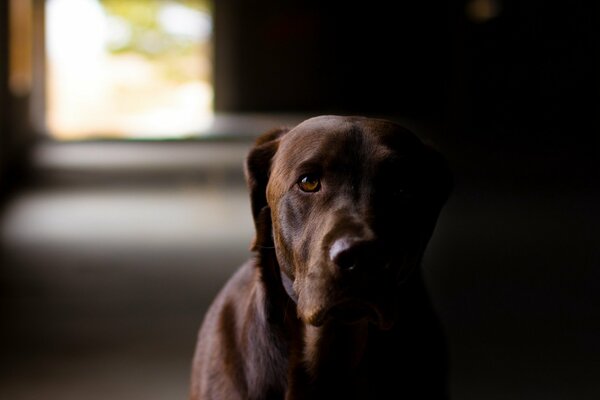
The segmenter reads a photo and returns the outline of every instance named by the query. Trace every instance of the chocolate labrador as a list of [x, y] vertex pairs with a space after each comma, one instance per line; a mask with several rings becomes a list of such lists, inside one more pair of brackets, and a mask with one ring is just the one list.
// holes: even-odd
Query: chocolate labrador
[[390, 121], [360, 117], [320, 116], [303, 122], [292, 129], [278, 129], [260, 136], [247, 157], [245, 169], [256, 233], [252, 248], [256, 254], [228, 282], [209, 308], [200, 331], [192, 371], [191, 399], [446, 399], [446, 364], [444, 336], [428, 297], [419, 266], [439, 213], [451, 190], [451, 175], [442, 157], [404, 128]]

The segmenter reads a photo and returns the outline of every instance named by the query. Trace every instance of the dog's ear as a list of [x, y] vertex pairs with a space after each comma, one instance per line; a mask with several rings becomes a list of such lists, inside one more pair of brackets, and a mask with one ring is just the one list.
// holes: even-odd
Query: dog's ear
[[261, 247], [272, 246], [271, 227], [270, 211], [267, 202], [266, 193], [266, 189], [269, 179], [272, 159], [277, 151], [280, 137], [290, 129], [284, 128], [278, 128], [267, 132], [258, 137], [253, 147], [246, 158], [245, 167], [244, 171], [248, 188], [250, 192], [251, 209], [256, 231], [256, 235], [252, 244], [251, 250], [257, 250]]

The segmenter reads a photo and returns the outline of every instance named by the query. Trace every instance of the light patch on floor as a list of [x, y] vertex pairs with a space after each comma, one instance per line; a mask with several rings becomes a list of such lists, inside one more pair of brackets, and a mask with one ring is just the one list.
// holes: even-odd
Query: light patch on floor
[[22, 194], [7, 210], [1, 233], [4, 243], [9, 246], [13, 243], [37, 245], [98, 246], [113, 248], [150, 247], [155, 248], [204, 247], [249, 244], [253, 234], [253, 228], [248, 197], [245, 188], [233, 188], [226, 191], [199, 187], [142, 190], [138, 189], [87, 189], [35, 190]]

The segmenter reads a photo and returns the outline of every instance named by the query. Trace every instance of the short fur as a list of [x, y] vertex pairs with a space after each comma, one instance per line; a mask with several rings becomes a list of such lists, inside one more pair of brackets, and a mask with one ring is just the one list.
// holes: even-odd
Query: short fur
[[[192, 374], [191, 399], [442, 399], [446, 398], [446, 355], [444, 335], [431, 304], [418, 267], [442, 207], [451, 190], [451, 176], [443, 158], [405, 129], [390, 121], [360, 117], [321, 116], [307, 120], [292, 129], [279, 129], [261, 135], [248, 155], [245, 169], [256, 233], [252, 248], [256, 255], [241, 267], [221, 291], [206, 314], [199, 334]], [[314, 192], [303, 191], [298, 182], [306, 174], [318, 177], [321, 186]]]

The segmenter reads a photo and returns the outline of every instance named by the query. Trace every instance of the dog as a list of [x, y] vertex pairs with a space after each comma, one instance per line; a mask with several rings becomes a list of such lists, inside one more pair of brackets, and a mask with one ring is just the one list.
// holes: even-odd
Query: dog
[[246, 158], [245, 171], [256, 234], [252, 246], [254, 257], [243, 265], [226, 284], [207, 311], [200, 330], [192, 367], [190, 399], [447, 399], [447, 358], [444, 332], [430, 301], [419, 266], [441, 210], [451, 192], [452, 176], [444, 158], [406, 129], [392, 121], [356, 116], [328, 116], [311, 118], [290, 129], [275, 129], [260, 136]]

